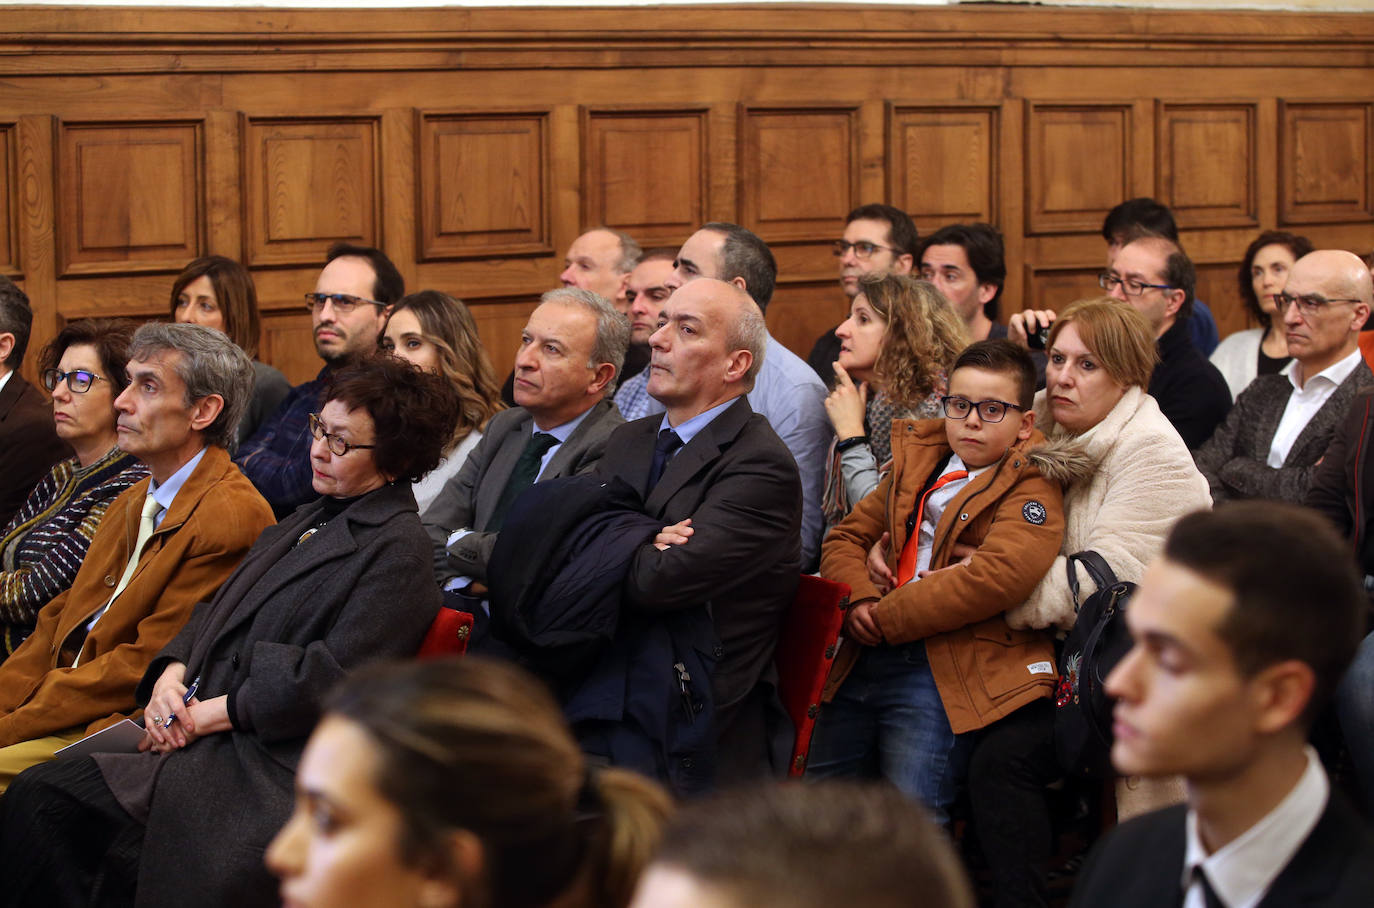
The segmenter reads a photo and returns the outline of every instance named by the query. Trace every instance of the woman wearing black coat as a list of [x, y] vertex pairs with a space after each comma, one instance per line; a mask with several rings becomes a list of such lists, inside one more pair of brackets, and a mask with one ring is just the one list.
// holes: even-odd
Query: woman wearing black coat
[[314, 488], [324, 496], [266, 531], [212, 601], [199, 605], [184, 628], [151, 664], [137, 690], [148, 731], [138, 754], [109, 754], [46, 765], [16, 781], [0, 806], [0, 860], [10, 869], [3, 897], [11, 904], [268, 905], [275, 903], [275, 884], [263, 866], [263, 849], [291, 812], [293, 774], [327, 692], [358, 665], [374, 659], [414, 655], [442, 600], [429, 568], [432, 548], [420, 524], [410, 484], [436, 465], [456, 419], [456, 398], [444, 383], [397, 359], [382, 357], [339, 369], [311, 426]]

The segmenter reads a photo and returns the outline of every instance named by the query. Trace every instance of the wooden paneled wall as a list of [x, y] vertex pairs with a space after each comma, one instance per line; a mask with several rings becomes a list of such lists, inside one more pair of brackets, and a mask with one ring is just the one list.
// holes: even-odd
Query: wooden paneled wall
[[1307, 233], [1320, 245], [1374, 248], [1374, 16], [1062, 9], [731, 6], [727, 8], [369, 10], [359, 11], [3, 9], [0, 19], [0, 271], [21, 281], [35, 302], [39, 344], [66, 319], [98, 314], [163, 314], [172, 277], [192, 256], [220, 252], [251, 265], [266, 315], [263, 356], [300, 381], [317, 369], [301, 294], [311, 289], [326, 246], [339, 239], [382, 246], [399, 264], [410, 288], [438, 287], [468, 301], [499, 369], [507, 368], [531, 301], [555, 284], [568, 243], [589, 224], [623, 227], [647, 245], [680, 243], [700, 222], [729, 219], [750, 226], [773, 246], [782, 272], [769, 323], [779, 338], [801, 353], [845, 311], [828, 245], [852, 206], [881, 199], [911, 211], [923, 232], [955, 220], [990, 220], [1005, 232], [1010, 267], [1003, 313], [1024, 305], [1054, 307], [1092, 289], [1105, 252], [1098, 231], [1106, 210], [1128, 196], [1153, 195], [1173, 206], [1224, 332], [1244, 326], [1233, 275], [1241, 253], [1258, 230], [1278, 226]]

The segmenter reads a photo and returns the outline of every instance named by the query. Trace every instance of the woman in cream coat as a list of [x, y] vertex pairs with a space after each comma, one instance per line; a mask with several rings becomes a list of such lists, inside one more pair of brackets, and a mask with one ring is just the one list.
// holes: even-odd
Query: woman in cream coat
[[[1155, 339], [1144, 316], [1130, 306], [1105, 297], [1073, 303], [1056, 320], [1051, 312], [1013, 316], [1012, 336], [1033, 319], [1053, 322], [1048, 343], [1047, 387], [1035, 399], [1036, 426], [1047, 436], [1047, 445], [1031, 454], [1043, 474], [1064, 484], [1065, 537], [1060, 555], [1025, 604], [1006, 613], [1007, 623], [1020, 628], [1072, 628], [1075, 614], [1066, 574], [1066, 556], [1085, 550], [1097, 551], [1121, 580], [1138, 582], [1179, 516], [1212, 506], [1207, 484], [1196, 468], [1184, 442], [1145, 390], [1156, 361]], [[980, 741], [970, 766], [969, 787], [980, 839], [993, 871], [999, 906], [1044, 904], [1044, 863], [1048, 860], [1052, 836], [1044, 786], [1060, 774], [1054, 757], [1052, 700], [1042, 708], [1021, 710], [1022, 722], [1005, 722]], [[1181, 780], [1123, 779], [1117, 785], [1118, 813], [1123, 818], [1184, 800]]]

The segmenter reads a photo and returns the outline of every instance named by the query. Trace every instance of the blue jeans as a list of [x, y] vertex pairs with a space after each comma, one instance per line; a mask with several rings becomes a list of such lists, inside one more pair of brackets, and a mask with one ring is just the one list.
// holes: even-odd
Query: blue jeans
[[923, 641], [901, 645], [865, 648], [832, 702], [823, 705], [811, 744], [806, 776], [818, 778], [881, 778], [889, 781], [908, 796], [926, 805], [941, 824], [948, 824], [948, 810], [956, 798], [967, 767], [971, 735], [954, 735], [929, 667]]
[[1374, 816], [1374, 632], [1364, 639], [1337, 692], [1337, 707], [1342, 733], [1354, 767], [1367, 813]]

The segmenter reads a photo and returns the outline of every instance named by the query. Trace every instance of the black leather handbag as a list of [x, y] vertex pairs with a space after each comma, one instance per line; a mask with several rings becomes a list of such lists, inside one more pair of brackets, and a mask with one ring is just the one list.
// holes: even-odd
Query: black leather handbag
[[[1106, 561], [1095, 551], [1083, 551], [1067, 558], [1068, 581], [1077, 617], [1062, 649], [1060, 681], [1056, 691], [1055, 746], [1061, 768], [1071, 776], [1105, 777], [1111, 773], [1110, 753], [1112, 744], [1112, 701], [1103, 688], [1107, 676], [1133, 645], [1125, 620], [1125, 611], [1137, 584], [1119, 581]], [[1075, 563], [1081, 564], [1095, 583], [1096, 591], [1081, 601]]]

